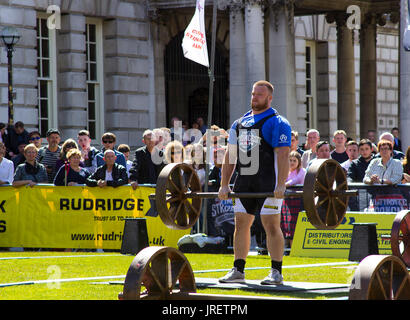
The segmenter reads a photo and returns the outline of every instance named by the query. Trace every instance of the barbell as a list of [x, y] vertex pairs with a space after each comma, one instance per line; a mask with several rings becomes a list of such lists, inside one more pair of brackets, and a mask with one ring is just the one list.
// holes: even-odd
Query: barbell
[[[330, 159], [317, 159], [310, 166], [307, 171], [302, 191], [285, 191], [284, 198], [303, 198], [305, 210], [310, 223], [318, 229], [335, 229], [343, 220], [347, 209], [349, 196], [358, 196], [358, 190], [348, 190], [346, 175], [344, 170], [337, 161]], [[150, 199], [155, 200], [156, 209], [163, 223], [171, 229], [189, 229], [196, 223], [200, 215], [203, 199], [218, 198], [218, 192], [202, 192], [199, 178], [195, 171], [190, 165], [183, 163], [172, 163], [165, 166], [161, 171], [157, 180], [155, 194], [149, 195]], [[239, 193], [229, 192], [227, 198], [259, 198], [274, 197], [274, 192], [246, 193]]]

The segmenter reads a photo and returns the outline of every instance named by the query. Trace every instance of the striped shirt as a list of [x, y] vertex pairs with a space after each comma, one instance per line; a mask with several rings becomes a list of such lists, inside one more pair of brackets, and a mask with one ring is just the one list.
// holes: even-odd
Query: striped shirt
[[48, 168], [52, 168], [52, 171], [48, 172], [47, 170], [48, 182], [49, 183], [53, 183], [57, 171], [55, 167], [56, 163], [59, 158], [61, 149], [61, 146], [59, 146], [56, 152], [53, 152], [48, 149], [48, 147], [44, 147], [40, 148], [37, 158], [38, 162], [44, 165], [46, 169]]
[[375, 158], [370, 162], [365, 174], [363, 181], [365, 183], [370, 183], [372, 175], [376, 174], [379, 178], [379, 180], [390, 180], [393, 184], [397, 184], [401, 183], [403, 172], [403, 167], [401, 161], [391, 158], [384, 167], [383, 163], [381, 158]]

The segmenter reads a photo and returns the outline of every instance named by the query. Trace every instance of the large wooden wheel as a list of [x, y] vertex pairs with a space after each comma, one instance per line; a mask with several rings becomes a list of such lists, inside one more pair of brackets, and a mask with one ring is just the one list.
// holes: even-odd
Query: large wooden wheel
[[138, 253], [129, 267], [124, 283], [123, 292], [119, 294], [119, 299], [124, 300], [150, 299], [161, 300], [177, 299], [179, 295], [196, 292], [196, 285], [191, 266], [185, 256], [180, 252], [174, 248], [168, 247], [156, 247], [155, 246], [145, 248]]
[[348, 204], [348, 196], [340, 191], [346, 191], [348, 187], [347, 182], [346, 175], [343, 169], [337, 161], [330, 159], [318, 159], [311, 164], [306, 174], [304, 183], [303, 192], [304, 206], [310, 223], [319, 229], [334, 229], [342, 222], [346, 212]]
[[201, 211], [202, 199], [198, 198], [190, 199], [186, 196], [188, 192], [201, 192], [201, 186], [200, 181], [194, 169], [187, 164], [181, 163], [173, 163], [167, 165], [160, 173], [157, 181], [155, 197], [157, 211], [165, 225], [172, 229], [189, 229], [195, 224], [199, 217]]
[[349, 294], [349, 299], [354, 300], [410, 300], [410, 277], [406, 267], [400, 258], [392, 255], [371, 255], [362, 260], [355, 272], [353, 282]]
[[404, 210], [398, 213], [395, 218], [393, 222], [391, 234], [391, 247], [393, 255], [394, 255], [402, 259], [406, 266], [410, 268], [410, 211]]

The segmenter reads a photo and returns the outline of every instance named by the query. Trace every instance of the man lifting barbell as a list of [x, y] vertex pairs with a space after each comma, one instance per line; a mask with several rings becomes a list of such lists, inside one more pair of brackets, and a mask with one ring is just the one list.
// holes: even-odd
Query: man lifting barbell
[[256, 215], [260, 214], [263, 227], [266, 233], [268, 251], [271, 258], [271, 272], [260, 284], [283, 284], [283, 277], [281, 273], [283, 254], [284, 240], [280, 225], [280, 213], [286, 187], [285, 183], [289, 170], [289, 163], [288, 159], [291, 140], [291, 128], [287, 120], [281, 116], [270, 106], [273, 98], [273, 85], [266, 81], [258, 81], [253, 86], [251, 102], [252, 109], [239, 119], [234, 122], [230, 130], [227, 150], [222, 167], [221, 186], [219, 192], [219, 199], [227, 199], [230, 191], [229, 182], [236, 166], [238, 174], [233, 190], [235, 192], [274, 192], [274, 198], [246, 198], [234, 199], [235, 224], [234, 241], [234, 268], [218, 281], [224, 283], [243, 283], [245, 279], [244, 271], [246, 260], [250, 247], [250, 229]]

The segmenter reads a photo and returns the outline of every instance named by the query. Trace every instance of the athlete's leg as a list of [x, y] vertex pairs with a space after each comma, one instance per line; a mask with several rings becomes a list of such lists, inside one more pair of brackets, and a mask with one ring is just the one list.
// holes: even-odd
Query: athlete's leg
[[282, 261], [283, 257], [284, 249], [284, 239], [282, 231], [280, 227], [280, 214], [262, 214], [261, 217], [262, 224], [264, 228], [266, 235], [266, 242], [268, 251], [270, 256], [272, 260], [277, 261]]
[[261, 282], [262, 285], [279, 285], [283, 283], [282, 268], [282, 263], [284, 247], [284, 239], [282, 231], [280, 227], [280, 213], [275, 214], [261, 215], [261, 221], [266, 233], [266, 239], [267, 247], [269, 254], [271, 258], [271, 270], [268, 276], [264, 278]]
[[219, 279], [219, 282], [224, 283], [245, 283], [245, 276], [244, 272], [246, 260], [250, 247], [250, 230], [255, 216], [246, 213], [240, 212], [235, 212], [235, 220], [234, 243], [234, 265], [231, 271], [230, 271], [223, 277]]
[[254, 216], [249, 214], [240, 212], [235, 212], [235, 220], [234, 243], [233, 242], [234, 249], [234, 256], [235, 260], [240, 259], [245, 260], [249, 252], [250, 246], [250, 242], [251, 234], [250, 232], [252, 224], [254, 220]]

